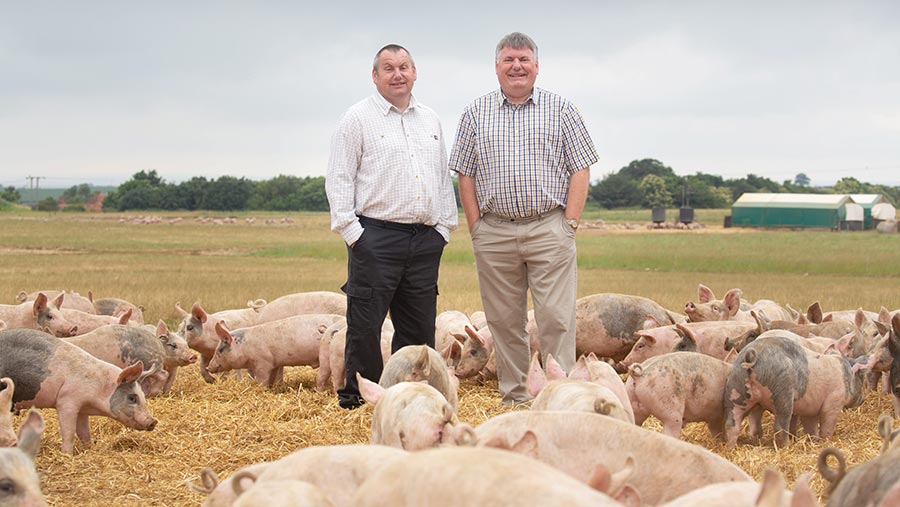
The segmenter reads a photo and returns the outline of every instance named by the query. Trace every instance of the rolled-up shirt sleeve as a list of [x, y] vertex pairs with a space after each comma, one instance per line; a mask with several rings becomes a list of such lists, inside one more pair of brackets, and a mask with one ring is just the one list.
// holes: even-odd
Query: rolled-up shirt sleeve
[[346, 244], [350, 245], [356, 242], [362, 234], [363, 230], [356, 215], [355, 188], [356, 176], [362, 155], [363, 141], [361, 124], [355, 115], [348, 113], [343, 116], [332, 138], [325, 185], [331, 214], [331, 230], [341, 235]]

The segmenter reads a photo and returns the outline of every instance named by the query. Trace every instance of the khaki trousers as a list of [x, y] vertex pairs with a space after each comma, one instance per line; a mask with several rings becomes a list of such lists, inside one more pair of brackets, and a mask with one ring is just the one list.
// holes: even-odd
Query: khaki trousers
[[524, 402], [530, 398], [525, 385], [531, 352], [526, 332], [528, 295], [530, 289], [543, 361], [551, 353], [565, 371], [570, 371], [575, 362], [575, 307], [577, 288], [577, 274], [575, 232], [566, 222], [563, 209], [559, 208], [532, 219], [510, 219], [491, 214], [484, 215], [473, 227], [472, 239], [481, 296], [487, 322], [493, 336], [500, 392], [505, 403]]

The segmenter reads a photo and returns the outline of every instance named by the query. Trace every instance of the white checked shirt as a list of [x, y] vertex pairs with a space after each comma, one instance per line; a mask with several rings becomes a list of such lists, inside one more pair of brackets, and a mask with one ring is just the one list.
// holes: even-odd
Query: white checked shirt
[[580, 113], [572, 103], [560, 96], [539, 88], [534, 88], [531, 97], [522, 104], [509, 103], [502, 91], [497, 90], [474, 100], [463, 112], [450, 158], [450, 169], [464, 176], [474, 177], [479, 210], [483, 213], [492, 213], [511, 218], [526, 218], [542, 214], [558, 207], [565, 207], [568, 195], [569, 176], [597, 162], [598, 156]]
[[412, 98], [406, 111], [401, 112], [378, 93], [352, 106], [341, 119], [332, 140], [326, 180], [326, 191], [331, 211], [331, 229], [339, 233], [347, 244], [353, 244], [362, 234], [363, 229], [356, 215], [400, 223], [422, 223], [433, 226], [448, 242], [450, 233], [458, 224], [458, 209], [447, 163], [446, 149], [439, 119], [435, 112]]

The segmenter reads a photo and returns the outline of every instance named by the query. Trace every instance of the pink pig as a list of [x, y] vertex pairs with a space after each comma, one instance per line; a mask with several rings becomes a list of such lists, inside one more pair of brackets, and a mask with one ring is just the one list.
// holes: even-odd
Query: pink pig
[[66, 337], [75, 335], [78, 331], [77, 326], [68, 321], [59, 308], [63, 303], [65, 294], [59, 294], [51, 304], [44, 293], [39, 293], [33, 302], [24, 302], [17, 305], [10, 305], [0, 304], [0, 318], [8, 328], [22, 328], [42, 330], [59, 337]]
[[612, 366], [593, 357], [589, 368], [585, 357], [580, 358], [568, 377], [552, 356], [548, 355], [546, 371], [542, 369], [538, 361], [538, 352], [533, 355], [527, 380], [529, 394], [534, 397], [531, 410], [577, 410], [597, 413], [616, 418], [629, 423], [635, 422], [630, 402], [622, 381]]
[[143, 378], [143, 366], [141, 362], [123, 369], [96, 358], [78, 347], [39, 331], [27, 329], [0, 330], [0, 377], [7, 376], [14, 379], [17, 387], [14, 397], [16, 409], [31, 407], [56, 409], [62, 438], [61, 450], [69, 455], [73, 452], [75, 435], [86, 444], [90, 443], [89, 415], [102, 415], [113, 418], [130, 427], [142, 430], [152, 430], [158, 422], [150, 415], [140, 383]]
[[0, 411], [0, 447], [8, 447], [15, 446], [17, 441], [17, 437], [13, 427], [12, 415], [11, 412], [15, 387], [13, 380], [8, 377], [0, 379]]
[[327, 291], [316, 291], [291, 294], [280, 297], [268, 303], [260, 311], [257, 323], [260, 324], [303, 314], [325, 314], [346, 315], [346, 295]]
[[474, 431], [468, 424], [459, 423], [454, 409], [439, 390], [424, 382], [401, 382], [385, 388], [357, 374], [360, 392], [364, 399], [375, 407], [372, 417], [371, 443], [391, 446], [411, 451], [444, 445], [475, 445]]
[[257, 300], [257, 302], [248, 302], [248, 308], [227, 310], [209, 314], [204, 310], [199, 302], [194, 303], [190, 313], [183, 310], [177, 302], [175, 306], [182, 318], [177, 330], [186, 340], [190, 348], [200, 353], [200, 371], [206, 383], [213, 383], [216, 379], [208, 372], [208, 365], [214, 354], [219, 344], [219, 339], [215, 329], [215, 322], [224, 321], [228, 329], [237, 329], [255, 325], [258, 319], [260, 309], [266, 305], [265, 300]]
[[216, 331], [220, 339], [220, 344], [209, 364], [208, 370], [213, 373], [239, 369], [247, 369], [256, 381], [270, 388], [282, 381], [284, 366], [307, 366], [318, 367], [319, 344], [325, 330], [333, 323], [343, 317], [336, 315], [299, 315], [297, 316], [230, 331], [222, 320], [216, 323]]
[[704, 354], [693, 352], [675, 352], [654, 357], [642, 363], [632, 364], [629, 369], [629, 377], [625, 384], [634, 413], [634, 422], [640, 426], [651, 414], [663, 423], [663, 433], [679, 439], [683, 425], [689, 422], [706, 422], [713, 437], [723, 437], [725, 413], [723, 409], [725, 385], [732, 368], [731, 364]]

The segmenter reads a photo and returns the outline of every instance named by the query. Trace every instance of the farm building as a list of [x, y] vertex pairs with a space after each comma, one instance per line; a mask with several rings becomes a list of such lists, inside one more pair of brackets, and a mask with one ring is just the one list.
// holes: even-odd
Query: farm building
[[[848, 194], [805, 194], [783, 193], [745, 193], [732, 204], [732, 225], [754, 227], [800, 227], [837, 229], [847, 217], [848, 205], [856, 205]], [[852, 206], [851, 215], [860, 211]]]
[[887, 201], [882, 194], [849, 194], [853, 201], [863, 208], [864, 218], [864, 228], [869, 229], [873, 227], [872, 220], [872, 208], [876, 205]]

